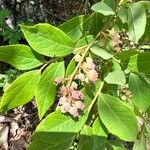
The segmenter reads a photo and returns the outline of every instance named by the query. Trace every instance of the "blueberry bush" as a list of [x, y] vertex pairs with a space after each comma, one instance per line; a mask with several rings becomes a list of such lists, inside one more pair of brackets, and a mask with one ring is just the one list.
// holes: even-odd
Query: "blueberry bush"
[[133, 150], [144, 150], [148, 149], [150, 138], [150, 70], [149, 66], [150, 62], [149, 42], [150, 38], [150, 19], [149, 15], [150, 7], [150, 2], [144, 1], [133, 2], [130, 0], [103, 0], [92, 6], [92, 14], [77, 16], [65, 22], [57, 27], [46, 23], [40, 23], [32, 26], [20, 25], [21, 30], [29, 45], [19, 44], [4, 46], [0, 46], [0, 61], [7, 63], [24, 72], [12, 83], [7, 87], [1, 99], [0, 108], [1, 114], [14, 108], [25, 104], [34, 99], [37, 105], [40, 122], [32, 136], [32, 141], [28, 148], [30, 150], [65, 150], [69, 149], [90, 150], [101, 150], [105, 149], [116, 150], [125, 150], [125, 142], [130, 142], [132, 146]]

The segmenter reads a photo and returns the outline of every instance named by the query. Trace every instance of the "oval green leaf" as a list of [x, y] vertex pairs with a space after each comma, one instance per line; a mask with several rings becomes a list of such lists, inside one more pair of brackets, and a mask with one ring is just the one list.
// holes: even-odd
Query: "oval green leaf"
[[135, 74], [131, 73], [130, 75], [129, 82], [129, 87], [133, 95], [133, 98], [132, 98], [135, 105], [136, 106], [140, 109], [145, 112], [146, 110], [150, 105], [150, 85], [146, 80], [139, 76]]
[[88, 15], [83, 15], [75, 17], [60, 25], [59, 28], [65, 32], [74, 42], [76, 42], [80, 39], [87, 29], [87, 28], [89, 25], [90, 19], [91, 21], [92, 16]]
[[2, 46], [0, 48], [0, 61], [2, 61], [11, 65], [16, 68], [20, 70], [29, 70], [37, 67], [43, 64], [42, 62], [37, 59], [35, 54], [31, 49], [31, 48], [25, 45], [19, 44], [14, 45]]
[[141, 72], [147, 74], [145, 75], [150, 75], [150, 66], [149, 68], [150, 60], [150, 52], [145, 52], [143, 53], [142, 53], [135, 55], [131, 57], [130, 58], [129, 64], [128, 65], [128, 69], [135, 72]]
[[67, 35], [61, 30], [60, 29], [49, 24], [43, 23], [43, 24], [41, 23], [33, 26], [29, 26], [21, 25], [21, 29], [26, 39], [31, 47], [36, 51], [41, 54], [52, 57], [56, 56], [61, 57], [61, 56], [65, 56], [71, 53], [73, 49], [74, 45], [73, 41], [72, 41], [68, 35]]
[[114, 15], [115, 14], [112, 8], [108, 6], [105, 2], [101, 1], [103, 2], [99, 2], [93, 5], [91, 9], [96, 12], [100, 13], [106, 16], [110, 15]]
[[92, 138], [93, 134], [92, 127], [85, 125], [84, 126], [82, 130], [81, 129], [80, 136], [79, 144], [78, 147], [79, 145], [79, 150], [88, 150], [86, 149], [95, 150], [93, 148], [93, 144], [94, 140], [93, 142], [93, 136]]
[[145, 31], [146, 25], [146, 8], [139, 2], [135, 2], [137, 3], [127, 3], [126, 5], [128, 8], [128, 19], [127, 21], [128, 25], [129, 39], [135, 42], [136, 44], [140, 38], [141, 38]]
[[135, 115], [127, 105], [118, 99], [110, 95], [101, 93], [98, 100], [98, 107], [99, 115], [102, 121], [108, 130], [108, 131], [117, 136], [123, 140], [128, 141], [134, 141], [136, 138], [138, 132], [137, 125], [136, 117]]
[[94, 143], [93, 150], [100, 150], [98, 149], [104, 150], [105, 149], [105, 145], [107, 140], [107, 135], [105, 131], [104, 132], [105, 127], [104, 126], [99, 118], [97, 118], [94, 122], [92, 127], [93, 131], [93, 135]]
[[112, 55], [107, 52], [107, 51], [102, 48], [101, 48], [98, 46], [94, 46], [90, 49], [91, 51], [91, 52], [100, 57], [106, 60], [110, 59], [111, 57], [112, 59]]
[[114, 84], [121, 85], [125, 85], [126, 81], [126, 78], [124, 72], [121, 70], [117, 70], [112, 72], [111, 72], [103, 79], [109, 84]]
[[39, 70], [35, 70], [33, 71], [27, 72], [23, 74], [14, 81], [6, 90], [1, 100], [0, 107], [0, 111], [6, 111], [16, 107], [19, 106], [23, 105], [27, 103], [33, 98], [35, 90], [35, 88], [37, 84], [37, 82], [40, 76], [40, 74]]
[[54, 79], [57, 77], [64, 77], [65, 71], [65, 69], [64, 62], [57, 62], [49, 65], [44, 72], [41, 77], [36, 88], [35, 93], [36, 100], [38, 109], [39, 118], [41, 119], [46, 112], [54, 102], [56, 95], [56, 85], [54, 83]]

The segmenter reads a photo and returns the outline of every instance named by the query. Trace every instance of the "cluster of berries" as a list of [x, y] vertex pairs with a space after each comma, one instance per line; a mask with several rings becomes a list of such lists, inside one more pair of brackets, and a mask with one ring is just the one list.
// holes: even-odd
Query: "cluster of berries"
[[83, 101], [84, 95], [84, 94], [74, 86], [76, 84], [74, 81], [71, 87], [63, 86], [60, 88], [59, 94], [60, 96], [58, 105], [60, 106], [62, 113], [66, 113], [69, 112], [73, 117], [77, 117], [79, 115], [79, 111], [84, 109], [84, 105], [82, 99]]
[[131, 92], [127, 86], [122, 86], [120, 89], [120, 96], [123, 101], [128, 101], [126, 102], [130, 101], [130, 100], [133, 96], [132, 92]]
[[[60, 106], [62, 113], [69, 113], [74, 117], [80, 116], [79, 115], [79, 111], [83, 110], [84, 108], [85, 107], [83, 102], [84, 94], [79, 90], [78, 85], [74, 80], [71, 84], [71, 86], [66, 85], [62, 85], [60, 88], [59, 93], [59, 99], [58, 106]], [[96, 66], [94, 63], [92, 58], [88, 57], [87, 57], [85, 62], [83, 62], [80, 66], [79, 70], [80, 70], [77, 74], [74, 79], [83, 82], [95, 82], [97, 79], [98, 81], [98, 73], [96, 70]], [[58, 84], [59, 84], [63, 83], [64, 79], [60, 77], [58, 77], [55, 79], [55, 83]], [[81, 58], [80, 54], [75, 56], [75, 61], [79, 62]]]
[[[80, 73], [75, 76], [75, 79], [77, 79], [81, 81], [82, 82], [87, 82], [87, 84], [90, 80], [90, 82], [94, 82], [98, 80], [98, 72], [96, 70], [96, 65], [94, 63], [92, 58], [88, 57], [87, 57], [85, 62], [84, 62], [80, 65], [80, 69], [81, 69]], [[79, 62], [81, 58], [81, 57], [78, 53], [75, 57], [75, 61]]]

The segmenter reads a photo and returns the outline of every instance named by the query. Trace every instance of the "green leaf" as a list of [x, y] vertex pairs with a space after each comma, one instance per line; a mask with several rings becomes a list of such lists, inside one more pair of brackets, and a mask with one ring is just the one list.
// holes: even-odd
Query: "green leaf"
[[149, 68], [150, 60], [150, 52], [143, 52], [145, 53], [141, 53], [137, 55], [135, 55], [131, 57], [130, 58], [129, 64], [128, 65], [128, 69], [135, 72], [141, 72], [147, 74], [145, 75], [150, 75], [150, 66]]
[[117, 13], [118, 17], [122, 20], [122, 23], [126, 23], [128, 19], [128, 11], [126, 7], [125, 6], [121, 6], [119, 9], [119, 11]]
[[75, 62], [74, 58], [73, 58], [68, 65], [66, 71], [66, 75], [65, 76], [67, 77], [72, 74], [76, 66], [76, 62]]
[[105, 23], [104, 21], [105, 17], [105, 16], [99, 13], [94, 13], [92, 18], [91, 19], [89, 31], [89, 34], [96, 36], [101, 30], [103, 27]]
[[126, 5], [128, 8], [128, 25], [129, 39], [135, 42], [136, 44], [140, 38], [141, 38], [145, 31], [146, 23], [146, 10], [144, 6], [142, 5], [140, 5], [142, 4], [138, 2], [136, 3], [127, 3]]
[[130, 75], [129, 82], [129, 87], [133, 95], [133, 99], [132, 97], [134, 103], [137, 107], [143, 111], [147, 111], [146, 110], [150, 105], [150, 86], [148, 82], [147, 84], [147, 81], [141, 77], [135, 74], [131, 73]]
[[111, 72], [106, 76], [104, 80], [109, 84], [116, 84], [121, 85], [125, 85], [126, 81], [126, 78], [124, 72], [121, 70], [118, 70]]
[[115, 0], [102, 0], [103, 2], [107, 4], [110, 8], [114, 9], [115, 8], [115, 4], [116, 4]]
[[85, 109], [84, 114], [85, 115], [80, 115], [78, 119], [74, 119], [68, 115], [65, 115], [60, 112], [60, 110], [58, 110], [52, 113], [45, 118], [38, 126], [33, 136], [33, 140], [31, 144], [28, 149], [31, 150], [41, 149], [44, 150], [58, 150], [56, 149], [63, 150], [68, 150], [71, 145], [73, 140], [78, 132], [81, 130], [85, 123], [88, 117], [88, 111], [87, 113], [88, 106], [91, 101], [91, 98], [90, 98], [86, 95], [84, 99], [85, 102], [89, 104], [86, 105], [87, 108]]
[[41, 119], [46, 112], [54, 102], [56, 95], [56, 85], [54, 83], [54, 79], [57, 77], [64, 77], [65, 71], [65, 69], [64, 62], [57, 62], [49, 65], [44, 72], [41, 77], [36, 88], [35, 93], [36, 100], [38, 109], [39, 118]]
[[8, 87], [4, 93], [4, 94], [1, 100], [0, 106], [0, 110], [2, 111], [6, 111], [16, 107], [19, 106], [23, 105], [27, 103], [33, 98], [36, 85], [37, 85], [37, 82], [40, 76], [40, 74], [39, 70], [35, 70], [33, 71], [27, 72], [23, 74], [19, 77]]
[[105, 145], [107, 140], [107, 135], [104, 130], [104, 128], [103, 130], [104, 126], [99, 118], [97, 118], [94, 122], [92, 129], [93, 127], [93, 135], [94, 143], [93, 150], [100, 150], [98, 149], [104, 150], [105, 149]]
[[15, 45], [1, 46], [0, 49], [0, 61], [2, 61], [8, 63], [16, 68], [20, 70], [29, 70], [37, 67], [43, 64], [43, 63], [39, 61], [36, 57], [37, 53], [36, 56], [33, 51], [32, 52], [31, 48], [25, 45], [19, 44]]
[[119, 71], [123, 70], [122, 69], [119, 63], [114, 59], [115, 60], [112, 60], [113, 65], [112, 63], [112, 69], [115, 71], [121, 70]]
[[107, 60], [113, 57], [112, 56], [112, 55], [107, 52], [107, 51], [102, 48], [101, 48], [98, 46], [93, 46], [90, 50], [96, 55], [106, 60]]
[[85, 31], [86, 31], [90, 21], [93, 16], [91, 15], [83, 15], [75, 17], [60, 25], [59, 28], [65, 32], [74, 42], [77, 42], [82, 36], [83, 34], [84, 36]]
[[90, 126], [85, 125], [81, 131], [80, 134], [79, 146], [78, 144], [79, 148], [79, 150], [85, 150], [89, 149], [92, 150], [93, 146], [92, 130], [92, 128]]
[[21, 25], [21, 29], [26, 39], [31, 47], [36, 51], [41, 54], [52, 57], [56, 56], [61, 57], [61, 56], [65, 56], [71, 53], [74, 46], [74, 44], [73, 42], [68, 35], [67, 35], [61, 30], [60, 29], [49, 24], [43, 23], [43, 24], [41, 23], [33, 26], [29, 26]]
[[118, 99], [110, 95], [101, 93], [98, 100], [98, 107], [99, 115], [102, 121], [108, 130], [113, 134], [117, 136], [123, 140], [128, 141], [134, 141], [136, 138], [138, 130], [137, 127], [137, 123], [135, 114], [133, 113], [127, 105]]
[[101, 1], [103, 2], [99, 2], [93, 5], [91, 8], [93, 11], [100, 13], [106, 16], [110, 15], [114, 15], [115, 14], [112, 8], [108, 6], [105, 2]]
[[139, 51], [133, 50], [129, 50], [127, 51], [123, 51], [117, 54], [116, 57], [117, 59], [122, 60], [126, 60], [130, 58], [130, 57], [140, 53]]
[[117, 142], [118, 143], [114, 142], [107, 142], [107, 150], [127, 150], [124, 146]]
[[94, 39], [93, 35], [90, 35], [86, 36], [82, 38], [77, 42], [75, 47], [77, 48], [82, 47], [92, 42]]
[[140, 139], [135, 141], [133, 148], [133, 150], [146, 150], [146, 140], [143, 132]]

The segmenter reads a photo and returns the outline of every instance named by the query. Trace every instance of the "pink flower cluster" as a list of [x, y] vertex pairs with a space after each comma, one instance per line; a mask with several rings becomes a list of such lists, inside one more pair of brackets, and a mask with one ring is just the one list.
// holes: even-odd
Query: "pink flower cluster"
[[71, 87], [63, 86], [60, 88], [59, 94], [60, 96], [58, 105], [60, 106], [62, 113], [66, 113], [69, 112], [73, 117], [77, 117], [79, 114], [79, 110], [83, 110], [84, 109], [84, 105], [82, 101], [83, 97], [84, 99], [84, 94], [79, 90], [76, 89], [76, 85], [74, 84], [76, 84], [74, 81]]
[[[75, 78], [83, 82], [83, 81], [88, 82], [90, 82], [88, 81], [94, 82], [98, 80], [98, 72], [96, 70], [96, 65], [94, 63], [92, 58], [88, 57], [87, 57], [85, 62], [82, 63], [80, 67], [82, 69], [82, 73], [81, 71], [78, 75], [77, 74]], [[77, 61], [78, 63], [80, 56], [81, 58], [81, 56], [77, 54], [75, 57], [75, 61]]]

